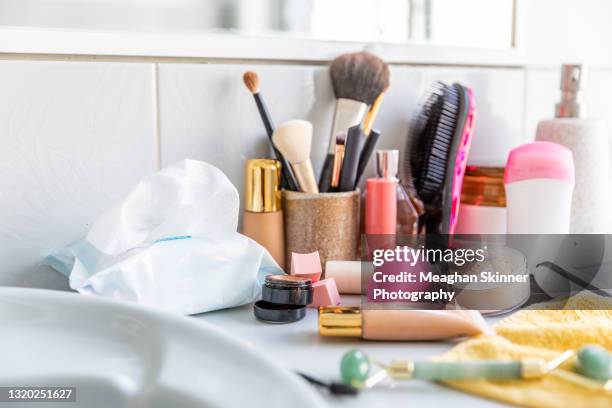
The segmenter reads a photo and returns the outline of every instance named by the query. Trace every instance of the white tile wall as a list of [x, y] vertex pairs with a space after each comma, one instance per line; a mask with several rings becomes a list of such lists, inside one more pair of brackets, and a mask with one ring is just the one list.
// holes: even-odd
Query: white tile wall
[[[526, 82], [527, 96], [525, 104], [525, 118], [526, 134], [531, 138], [535, 137], [537, 125], [540, 120], [553, 118], [555, 113], [555, 104], [560, 100], [560, 69], [554, 68], [531, 68], [526, 71]], [[582, 99], [588, 116], [605, 120], [610, 128], [610, 118], [612, 118], [612, 105], [610, 95], [612, 95], [612, 71], [601, 69], [592, 69], [588, 71]]]
[[[334, 101], [326, 68], [322, 66], [272, 65], [158, 64], [138, 63], [85, 61], [0, 61], [0, 258], [0, 284], [59, 288], [65, 286], [65, 280], [49, 269], [37, 266], [44, 256], [82, 236], [94, 218], [138, 180], [158, 167], [188, 157], [208, 161], [225, 171], [241, 191], [244, 159], [268, 154], [268, 144], [252, 98], [242, 84], [241, 74], [249, 68], [260, 72], [263, 93], [276, 124], [292, 118], [306, 118], [314, 123], [315, 139], [312, 154], [317, 171], [325, 154]], [[608, 22], [612, 7], [610, 0], [529, 0], [527, 4], [526, 69], [405, 66], [392, 66], [392, 86], [386, 97], [376, 126], [384, 133], [379, 147], [403, 149], [413, 109], [429, 84], [437, 79], [458, 80], [473, 87], [478, 103], [478, 118], [470, 160], [471, 164], [502, 165], [510, 148], [533, 139], [538, 121], [552, 116], [559, 93], [559, 63], [581, 61], [594, 66], [585, 94], [591, 116], [608, 119], [612, 116], [612, 46], [612, 26]]]
[[[262, 92], [276, 124], [296, 117], [313, 121], [315, 132], [313, 157], [317, 170], [326, 151], [334, 101], [327, 70], [322, 66], [227, 64], [159, 64], [156, 72], [154, 64], [116, 62], [0, 61], [0, 144], [0, 260], [0, 285], [18, 285], [60, 288], [65, 286], [65, 280], [49, 269], [37, 266], [44, 256], [82, 236], [92, 221], [100, 212], [123, 194], [140, 178], [156, 169], [158, 153], [163, 166], [188, 157], [205, 160], [223, 169], [241, 192], [244, 159], [268, 154], [268, 143], [252, 97], [242, 83], [242, 72], [254, 68], [260, 75]], [[508, 149], [533, 138], [538, 120], [551, 116], [557, 99], [559, 74], [556, 68], [530, 68], [526, 69], [407, 66], [393, 66], [391, 84], [376, 125], [383, 132], [380, 147], [404, 149], [409, 122], [423, 92], [434, 80], [461, 81], [474, 89], [478, 105], [478, 117], [470, 163], [484, 165], [503, 165]], [[587, 92], [591, 112], [597, 117], [611, 117], [612, 71], [597, 69], [592, 73]]]
[[[262, 93], [276, 124], [290, 119], [301, 118], [313, 121], [315, 136], [312, 155], [315, 169], [319, 169], [327, 148], [334, 105], [334, 99], [326, 67], [288, 66], [162, 64], [159, 69], [160, 118], [162, 163], [168, 164], [186, 157], [208, 161], [222, 169], [238, 187], [242, 189], [243, 163], [245, 159], [268, 154], [268, 146], [262, 124], [251, 96], [242, 83], [241, 74], [248, 69], [256, 69], [262, 80]], [[391, 87], [385, 98], [376, 126], [383, 134], [379, 147], [403, 149], [406, 144], [409, 122], [422, 95], [435, 80], [460, 81], [473, 87], [478, 102], [479, 116], [475, 133], [471, 162], [475, 164], [503, 165], [509, 149], [524, 141], [523, 122], [523, 71], [519, 69], [445, 68], [394, 66], [391, 70]]]
[[326, 151], [329, 128], [333, 111], [333, 97], [326, 71], [320, 67], [179, 64], [161, 64], [159, 68], [160, 126], [162, 153], [162, 163], [166, 165], [185, 158], [205, 160], [223, 170], [242, 192], [243, 163], [245, 159], [265, 156], [268, 152], [267, 137], [252, 96], [242, 83], [242, 74], [247, 70], [257, 70], [261, 81], [261, 92], [276, 125], [290, 119], [301, 118], [311, 120], [314, 125], [313, 157], [316, 166]]
[[140, 178], [156, 169], [155, 111], [153, 93], [153, 64], [71, 62], [0, 61], [0, 247], [0, 285], [12, 285], [59, 288], [65, 286], [65, 280], [52, 270], [38, 265], [45, 255], [83, 236], [89, 225], [102, 210], [123, 194]]
[[526, 71], [526, 81], [527, 97], [525, 101], [525, 133], [532, 141], [535, 137], [537, 126], [539, 121], [553, 118], [555, 113], [555, 104], [559, 101], [560, 95], [560, 69], [530, 69]]

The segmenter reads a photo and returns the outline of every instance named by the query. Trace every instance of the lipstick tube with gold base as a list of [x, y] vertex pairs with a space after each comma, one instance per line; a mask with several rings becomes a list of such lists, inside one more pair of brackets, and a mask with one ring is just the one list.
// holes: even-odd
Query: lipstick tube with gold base
[[281, 166], [278, 161], [267, 159], [253, 159], [247, 161], [245, 179], [245, 210], [243, 216], [243, 224], [242, 233], [256, 241], [267, 249], [282, 269], [285, 267], [285, 258], [284, 237], [283, 216], [281, 206], [281, 197], [280, 184]]

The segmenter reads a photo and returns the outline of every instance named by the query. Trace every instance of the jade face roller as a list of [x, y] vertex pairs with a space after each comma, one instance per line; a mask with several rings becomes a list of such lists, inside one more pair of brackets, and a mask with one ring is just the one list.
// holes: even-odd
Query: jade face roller
[[[394, 380], [405, 380], [416, 379], [432, 381], [445, 380], [492, 379], [536, 379], [551, 374], [591, 388], [610, 389], [612, 381], [600, 382], [611, 378], [612, 358], [606, 349], [596, 346], [586, 346], [578, 351], [575, 365], [581, 375], [563, 370], [556, 370], [560, 365], [571, 358], [574, 354], [573, 350], [568, 350], [549, 362], [542, 359], [525, 359], [518, 361], [504, 361], [490, 360], [453, 362], [431, 361], [396, 361], [389, 364], [385, 364], [375, 361], [359, 350], [350, 350], [344, 354], [340, 364], [341, 378], [344, 383], [359, 388], [370, 388], [387, 378]], [[374, 365], [379, 368], [378, 372], [373, 372]]]

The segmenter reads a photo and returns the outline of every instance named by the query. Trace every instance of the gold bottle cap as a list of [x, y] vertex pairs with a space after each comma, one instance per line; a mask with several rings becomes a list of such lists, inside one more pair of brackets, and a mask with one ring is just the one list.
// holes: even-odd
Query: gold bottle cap
[[251, 159], [246, 162], [245, 185], [245, 210], [251, 212], [275, 212], [281, 210], [281, 196], [280, 185], [281, 165], [279, 161], [268, 159]]
[[319, 334], [322, 336], [347, 337], [362, 337], [362, 315], [359, 307], [320, 307], [319, 312]]

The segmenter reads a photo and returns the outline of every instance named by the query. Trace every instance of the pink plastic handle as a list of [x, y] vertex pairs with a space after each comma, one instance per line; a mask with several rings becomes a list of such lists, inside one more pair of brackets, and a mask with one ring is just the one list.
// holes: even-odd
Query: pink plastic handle
[[456, 228], [461, 196], [462, 185], [465, 172], [475, 124], [476, 114], [476, 104], [472, 89], [469, 87], [465, 87], [468, 95], [468, 108], [467, 115], [459, 147], [456, 154], [452, 187], [452, 205], [449, 226], [449, 234], [454, 234]]

